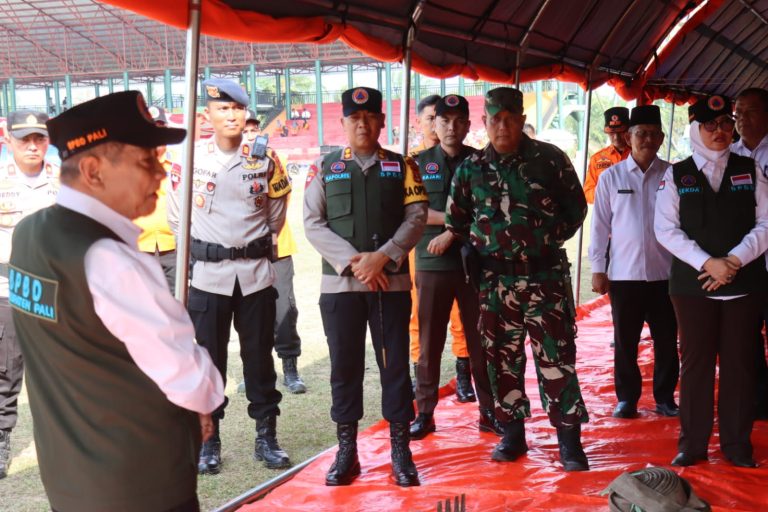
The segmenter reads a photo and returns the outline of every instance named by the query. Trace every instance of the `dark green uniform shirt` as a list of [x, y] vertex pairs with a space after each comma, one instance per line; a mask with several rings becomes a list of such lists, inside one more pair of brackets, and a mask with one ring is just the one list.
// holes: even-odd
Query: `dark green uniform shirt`
[[586, 200], [577, 176], [567, 155], [554, 145], [531, 139], [523, 134], [518, 153], [502, 157], [489, 145], [473, 154], [458, 167], [454, 176], [447, 208], [446, 225], [457, 235], [469, 238], [482, 257], [488, 257], [502, 261], [521, 262], [555, 261], [562, 244], [577, 232], [587, 213]]

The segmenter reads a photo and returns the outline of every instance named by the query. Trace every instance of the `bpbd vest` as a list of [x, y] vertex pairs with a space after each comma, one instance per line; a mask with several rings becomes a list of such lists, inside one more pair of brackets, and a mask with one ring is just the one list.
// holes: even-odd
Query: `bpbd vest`
[[[714, 192], [705, 175], [699, 170], [691, 157], [673, 165], [673, 175], [679, 198], [680, 228], [705, 251], [713, 257], [725, 257], [755, 225], [755, 195], [756, 181], [754, 160], [731, 153], [724, 174], [719, 191]], [[704, 292], [698, 277], [701, 271], [674, 257], [670, 277], [670, 293], [680, 295], [723, 296], [747, 294], [764, 289], [766, 280], [765, 263], [761, 256], [739, 270], [733, 282], [713, 292]]]
[[[382, 246], [392, 238], [404, 219], [404, 202], [405, 196], [404, 181], [406, 169], [404, 160], [401, 155], [379, 148], [379, 161], [364, 174], [359, 166], [355, 161], [349, 148], [328, 154], [323, 160], [320, 178], [325, 182], [326, 212], [329, 228], [335, 233], [347, 241], [360, 252], [369, 252], [374, 250], [374, 235], [378, 235], [378, 247]], [[322, 268], [325, 275], [337, 275], [331, 264], [323, 260]], [[395, 273], [409, 273], [407, 259]]]

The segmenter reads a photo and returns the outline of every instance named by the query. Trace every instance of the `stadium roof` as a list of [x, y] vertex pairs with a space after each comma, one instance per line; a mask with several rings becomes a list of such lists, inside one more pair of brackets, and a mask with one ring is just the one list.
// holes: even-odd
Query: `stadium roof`
[[[161, 75], [167, 67], [177, 75], [184, 75], [185, 31], [114, 6], [92, 0], [0, 0], [0, 78], [14, 77], [17, 85], [39, 85], [61, 79], [68, 73], [73, 81], [86, 82], [119, 77], [126, 70], [133, 79]], [[314, 61], [319, 58], [324, 64], [371, 63], [370, 58], [340, 42], [322, 46], [303, 44], [256, 44], [202, 36], [200, 46], [200, 65], [217, 70], [241, 70], [253, 62], [260, 72], [269, 72], [289, 67], [314, 67]]]

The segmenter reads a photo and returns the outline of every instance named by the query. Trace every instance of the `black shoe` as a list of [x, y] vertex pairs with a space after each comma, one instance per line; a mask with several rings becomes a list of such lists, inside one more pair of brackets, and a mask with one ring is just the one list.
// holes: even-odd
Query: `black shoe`
[[270, 416], [263, 419], [256, 419], [256, 426], [257, 435], [255, 443], [254, 459], [258, 461], [264, 461], [264, 465], [270, 469], [281, 469], [290, 467], [291, 463], [287, 454], [280, 447], [276, 438], [276, 416]]
[[670, 417], [675, 417], [679, 416], [679, 409], [678, 405], [673, 402], [669, 403], [657, 403], [656, 405], [655, 412], [663, 416]]
[[580, 441], [581, 431], [580, 423], [572, 426], [557, 427], [557, 431], [560, 459], [565, 471], [589, 471], [589, 463]]
[[290, 393], [295, 394], [304, 394], [307, 390], [306, 385], [299, 376], [297, 368], [297, 357], [288, 357], [283, 359], [282, 360], [283, 371], [284, 377], [283, 384], [287, 387]]
[[214, 475], [219, 474], [221, 470], [221, 443], [217, 427], [216, 429], [216, 433], [207, 441], [202, 445], [198, 463], [198, 474], [203, 475], [207, 474]]
[[414, 440], [418, 440], [422, 439], [432, 432], [435, 432], [436, 428], [434, 420], [433, 414], [429, 413], [419, 413], [418, 416], [410, 426], [410, 439]]
[[420, 486], [417, 469], [412, 459], [412, 455], [409, 446], [410, 437], [409, 434], [409, 425], [406, 421], [405, 423], [390, 423], [391, 456], [393, 476], [396, 484], [401, 487]]
[[358, 426], [357, 422], [351, 423], [341, 423], [337, 424], [337, 438], [339, 442], [339, 448], [337, 452], [335, 460], [331, 466], [326, 476], [326, 486], [345, 486], [351, 484], [361, 472], [356, 443]]
[[750, 468], [756, 468], [759, 466], [751, 456], [734, 455], [736, 456], [729, 456], [725, 455], [731, 464], [737, 467]]
[[504, 428], [501, 422], [496, 417], [493, 409], [489, 408], [480, 407], [480, 415], [478, 425], [479, 430], [483, 432], [491, 432], [499, 436], [504, 436]]
[[516, 419], [508, 422], [504, 427], [504, 431], [502, 440], [494, 449], [491, 456], [492, 460], [500, 462], [512, 462], [528, 451], [528, 446], [525, 439], [524, 419]]
[[708, 460], [706, 455], [695, 456], [684, 452], [679, 452], [676, 456], [671, 462], [671, 465], [676, 466], [685, 467], [694, 465], [699, 462], [703, 462]]
[[463, 403], [476, 401], [476, 396], [472, 384], [470, 365], [469, 358], [462, 358], [460, 357], [456, 359], [456, 394], [459, 402]]
[[11, 429], [0, 429], [0, 479], [5, 478], [7, 475], [11, 459], [11, 450], [10, 439]]
[[637, 409], [636, 405], [626, 401], [620, 401], [617, 405], [612, 415], [615, 418], [627, 419], [631, 419], [637, 417]]

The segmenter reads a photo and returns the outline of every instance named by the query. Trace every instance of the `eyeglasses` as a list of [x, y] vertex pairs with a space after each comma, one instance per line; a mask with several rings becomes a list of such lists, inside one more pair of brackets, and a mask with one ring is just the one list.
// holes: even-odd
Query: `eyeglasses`
[[723, 131], [727, 132], [733, 130], [735, 124], [735, 120], [729, 117], [718, 120], [712, 120], [701, 123], [705, 130], [709, 132], [715, 132], [719, 128]]

